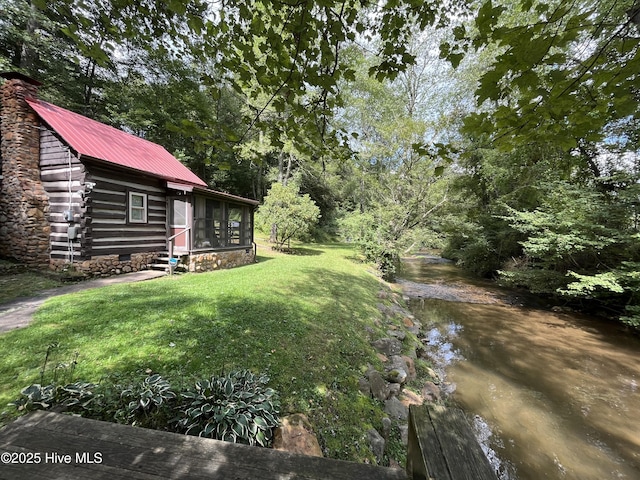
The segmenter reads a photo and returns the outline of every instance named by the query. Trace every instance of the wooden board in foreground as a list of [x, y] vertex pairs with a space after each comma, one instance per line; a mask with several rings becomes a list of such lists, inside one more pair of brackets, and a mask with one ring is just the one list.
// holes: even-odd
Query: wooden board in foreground
[[478, 443], [466, 418], [461, 410], [434, 405], [410, 406], [409, 439], [407, 470], [414, 480], [434, 479], [439, 480], [497, 480], [497, 476]]
[[128, 479], [154, 480], [171, 479], [293, 480], [336, 479], [406, 480], [407, 476], [402, 470], [301, 455], [261, 448], [103, 422], [49, 412], [34, 412], [13, 422], [0, 431], [0, 480], [18, 480], [39, 478], [81, 480]]

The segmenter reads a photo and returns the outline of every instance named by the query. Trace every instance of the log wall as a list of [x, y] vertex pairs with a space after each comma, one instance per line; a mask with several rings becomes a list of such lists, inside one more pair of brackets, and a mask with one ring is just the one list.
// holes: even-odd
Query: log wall
[[[106, 166], [92, 158], [80, 158], [71, 150], [49, 129], [42, 129], [40, 142], [41, 146], [40, 164], [42, 181], [49, 198], [48, 220], [50, 224], [50, 267], [55, 270], [66, 270], [73, 260], [74, 268], [89, 274], [100, 275], [137, 271], [146, 268], [160, 252], [166, 249], [166, 231], [167, 213], [166, 190], [161, 180]], [[129, 192], [144, 194], [147, 199], [147, 221], [143, 223], [132, 223], [128, 217]], [[69, 244], [68, 230], [70, 226], [78, 227], [78, 238]], [[72, 211], [73, 221], [69, 223], [65, 218], [64, 211]], [[86, 188], [88, 184], [93, 184], [91, 189]]]
[[[83, 237], [82, 233], [70, 245], [68, 241], [68, 228], [72, 225], [80, 226], [84, 220], [84, 199], [82, 193], [86, 176], [86, 171], [76, 154], [65, 145], [61, 141], [51, 130], [43, 128], [40, 135], [40, 165], [42, 182], [49, 198], [49, 205], [48, 220], [51, 228], [50, 233], [50, 256], [51, 260], [71, 261], [72, 253], [75, 261], [86, 257], [82, 243]], [[72, 211], [74, 222], [67, 222], [64, 217], [64, 211]]]
[[[161, 180], [123, 172], [115, 172], [87, 162], [89, 173], [87, 180], [96, 184], [86, 200], [85, 220], [83, 226], [85, 237], [84, 249], [87, 256], [114, 255], [128, 255], [136, 253], [166, 251], [167, 225], [167, 208], [166, 189]], [[129, 192], [145, 194], [147, 198], [147, 221], [143, 223], [132, 223], [128, 217]]]

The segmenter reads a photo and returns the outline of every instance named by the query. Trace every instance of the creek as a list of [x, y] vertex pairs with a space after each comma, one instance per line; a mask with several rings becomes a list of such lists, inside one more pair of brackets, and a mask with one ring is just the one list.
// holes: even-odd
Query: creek
[[569, 479], [573, 480], [640, 479], [640, 339], [625, 330], [621, 325], [574, 313], [552, 311], [537, 300], [467, 276], [461, 269], [436, 257], [426, 255], [404, 260], [399, 283], [410, 300], [411, 312], [423, 323], [427, 352], [450, 393], [449, 400], [465, 411], [486, 454], [502, 480]]

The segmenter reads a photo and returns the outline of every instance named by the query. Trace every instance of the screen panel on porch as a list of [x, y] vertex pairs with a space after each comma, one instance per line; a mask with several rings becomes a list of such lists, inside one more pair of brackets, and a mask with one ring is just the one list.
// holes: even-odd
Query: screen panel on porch
[[224, 237], [224, 231], [222, 228], [223, 212], [222, 205], [219, 201], [202, 197], [196, 197], [194, 221], [194, 249], [205, 248], [222, 247], [227, 246]]
[[230, 206], [228, 212], [229, 210], [228, 221], [228, 241], [229, 245], [242, 245], [241, 231], [242, 232], [243, 209], [239, 207], [234, 206]]
[[238, 205], [230, 205], [228, 209], [228, 245], [241, 245], [243, 246], [250, 245], [253, 240], [252, 235], [251, 215], [250, 211], [247, 207]]

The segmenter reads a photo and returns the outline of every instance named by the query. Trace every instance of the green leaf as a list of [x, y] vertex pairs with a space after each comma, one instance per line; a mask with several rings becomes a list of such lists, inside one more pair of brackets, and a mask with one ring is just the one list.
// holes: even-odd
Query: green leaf
[[490, 33], [497, 23], [500, 16], [505, 9], [504, 7], [500, 6], [493, 7], [492, 0], [486, 0], [479, 9], [476, 19], [476, 26], [481, 33], [484, 34]]
[[216, 427], [215, 423], [210, 422], [205, 425], [205, 427], [201, 434], [201, 436], [210, 437], [214, 431]]
[[460, 64], [463, 59], [464, 59], [465, 55], [464, 53], [451, 53], [448, 57], [448, 59], [453, 67], [453, 68], [457, 68]]
[[268, 428], [268, 424], [267, 423], [262, 417], [258, 416], [256, 416], [253, 421], [259, 428], [264, 429]]
[[181, 16], [182, 16], [186, 13], [187, 5], [185, 1], [181, 0], [169, 0], [168, 2], [168, 6], [169, 10], [170, 10]]
[[255, 436], [256, 441], [260, 446], [265, 447], [267, 446], [267, 440], [265, 434], [262, 430], [259, 430]]

